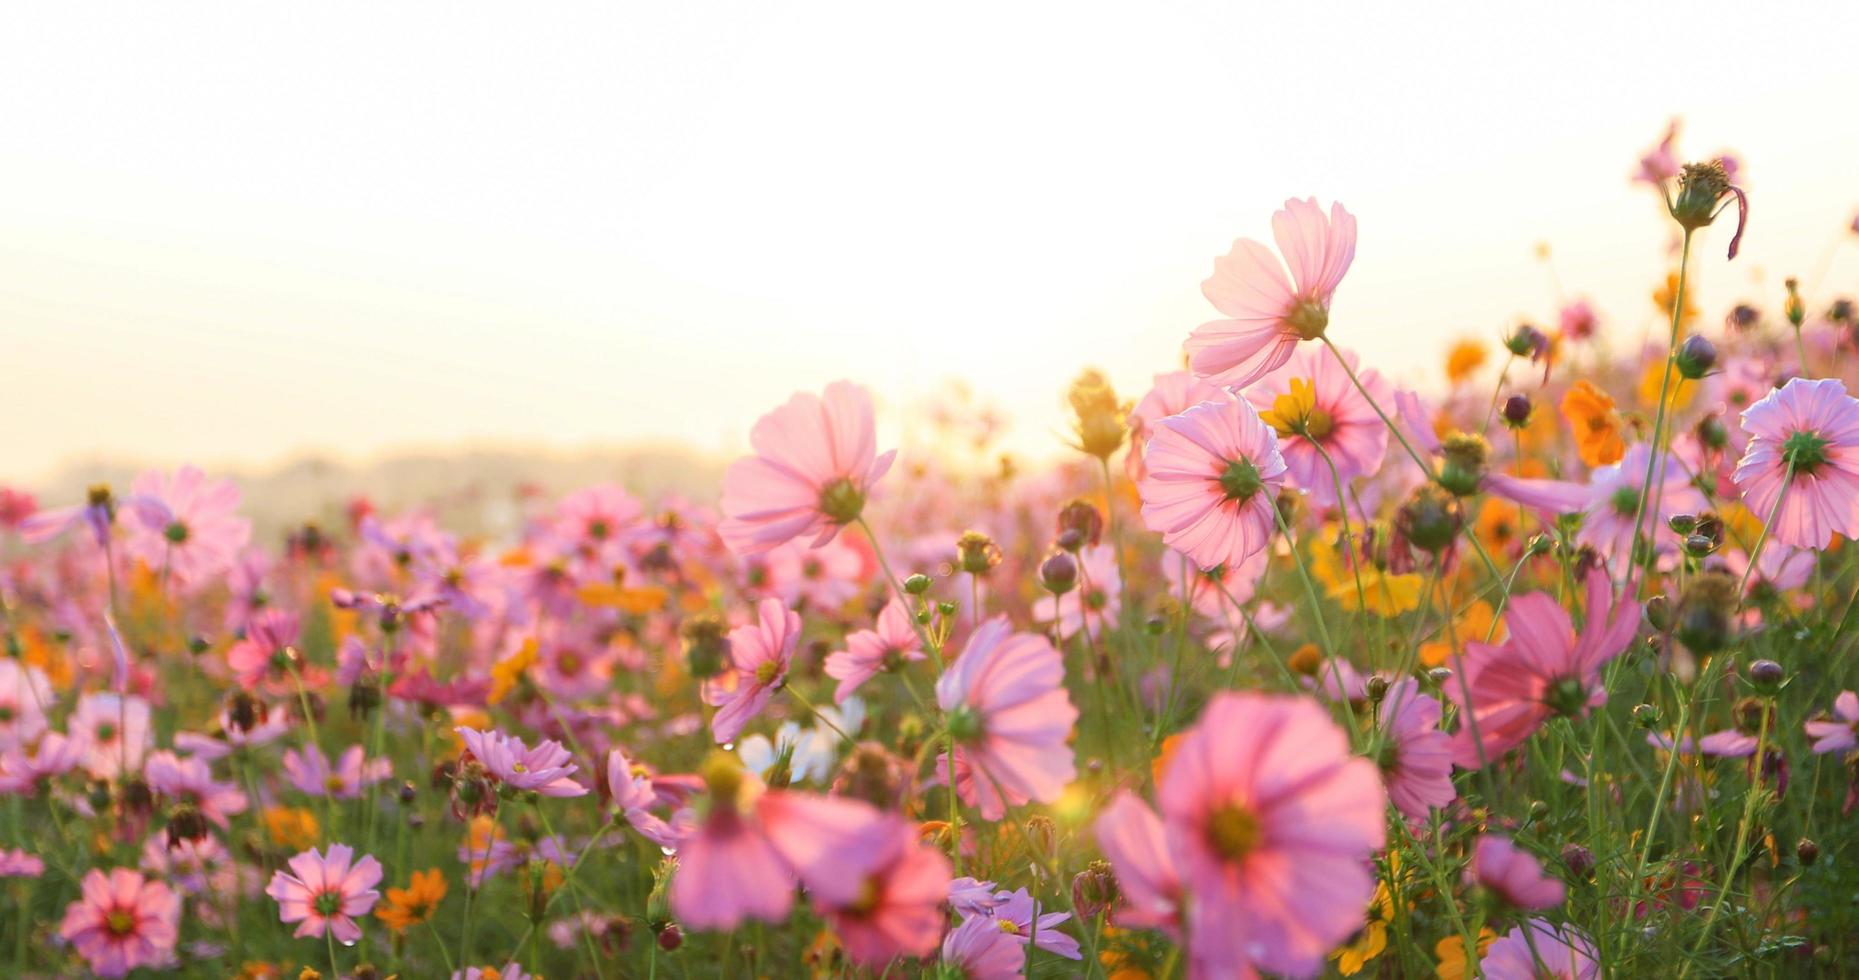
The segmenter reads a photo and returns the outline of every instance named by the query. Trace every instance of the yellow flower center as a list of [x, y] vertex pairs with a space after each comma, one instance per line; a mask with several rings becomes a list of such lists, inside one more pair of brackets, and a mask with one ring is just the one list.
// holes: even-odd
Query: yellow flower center
[[1300, 435], [1313, 440], [1326, 439], [1334, 431], [1334, 420], [1330, 413], [1317, 406], [1313, 383], [1308, 379], [1292, 378], [1290, 384], [1290, 392], [1277, 396], [1271, 409], [1261, 415], [1262, 420], [1271, 425], [1281, 437]]
[[1257, 818], [1249, 809], [1237, 803], [1228, 803], [1215, 810], [1208, 821], [1206, 831], [1208, 843], [1217, 855], [1230, 862], [1242, 861], [1261, 841], [1262, 829]]

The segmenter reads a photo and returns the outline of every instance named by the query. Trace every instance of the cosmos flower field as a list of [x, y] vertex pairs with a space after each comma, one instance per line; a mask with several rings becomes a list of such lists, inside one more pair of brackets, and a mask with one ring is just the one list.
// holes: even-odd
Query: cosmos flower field
[[1118, 391], [1091, 369], [1069, 386], [1069, 457], [1035, 467], [1000, 459], [981, 437], [966, 460], [882, 446], [876, 394], [849, 378], [742, 420], [751, 448], [706, 496], [643, 500], [614, 485], [526, 502], [520, 534], [488, 539], [356, 499], [345, 518], [258, 540], [234, 483], [192, 467], [154, 471], [75, 501], [0, 495], [0, 976], [609, 978], [762, 977], [1713, 977], [1859, 974], [1859, 599], [1858, 313], [1839, 283], [1798, 282], [1727, 309], [1699, 309], [1687, 286], [1762, 232], [1731, 157], [1684, 163], [1671, 132], [1641, 158], [1635, 175], [1671, 230], [1670, 275], [1647, 287], [1667, 328], [1643, 347], [1576, 293], [1538, 325], [1515, 323], [1449, 349], [1432, 383], [1404, 389], [1349, 349], [1374, 316], [1348, 303], [1359, 220], [1344, 204], [1297, 198], [1213, 261], [1207, 315], [1146, 392]]

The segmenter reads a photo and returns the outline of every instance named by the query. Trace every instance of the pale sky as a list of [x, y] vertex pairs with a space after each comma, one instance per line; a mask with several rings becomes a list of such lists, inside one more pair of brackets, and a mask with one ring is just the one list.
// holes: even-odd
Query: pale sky
[[[1685, 118], [1684, 154], [1740, 153], [1755, 210], [1742, 259], [1724, 264], [1725, 228], [1699, 248], [1702, 296], [1712, 317], [1737, 298], [1778, 299], [1783, 275], [1814, 276], [1859, 204], [1859, 131], [1851, 112], [1859, 4], [1553, 4], [1206, 5], [758, 3], [33, 5], [10, 9], [0, 29], [0, 481], [32, 481], [77, 458], [261, 466], [309, 450], [355, 456], [492, 441], [563, 448], [670, 441], [724, 453], [740, 448], [755, 417], [793, 392], [843, 376], [869, 384], [894, 411], [964, 377], [1015, 417], [1020, 448], [1050, 446], [1065, 382], [1083, 365], [1102, 366], [1134, 398], [1152, 373], [1178, 365], [1181, 338], [1212, 314], [1198, 285], [1236, 236], [1269, 239], [1269, 215], [1289, 195], [1341, 199], [1360, 221], [1360, 247], [1332, 311], [1331, 336], [1403, 379], [1428, 378], [1447, 340], [1554, 315], [1556, 293], [1531, 247], [1550, 241], [1564, 287], [1596, 298], [1616, 330], [1636, 338], [1657, 316], [1646, 295], [1669, 261], [1654, 199], [1625, 178], [1673, 114]], [[1859, 291], [1859, 243], [1833, 252], [1822, 294]]]

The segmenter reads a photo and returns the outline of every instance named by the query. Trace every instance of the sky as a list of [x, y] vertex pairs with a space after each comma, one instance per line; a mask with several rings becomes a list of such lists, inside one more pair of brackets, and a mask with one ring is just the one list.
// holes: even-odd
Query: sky
[[[779, 3], [30, 5], [7, 13], [0, 50], [0, 481], [31, 482], [84, 459], [260, 467], [310, 452], [360, 460], [398, 451], [496, 444], [561, 449], [671, 443], [722, 454], [741, 450], [754, 419], [794, 391], [849, 377], [873, 388], [889, 427], [961, 378], [1014, 419], [1014, 449], [1053, 449], [1067, 381], [1083, 366], [1103, 367], [1130, 398], [1180, 361], [1180, 340], [1213, 314], [1198, 286], [1236, 237], [1269, 238], [1271, 212], [1292, 195], [1339, 199], [1358, 217], [1361, 243], [1333, 307], [1330, 336], [1397, 379], [1432, 384], [1446, 343], [1553, 318], [1559, 292], [1593, 298], [1618, 338], [1637, 340], [1658, 320], [1648, 294], [1673, 259], [1655, 197], [1626, 177], [1675, 115], [1685, 156], [1740, 155], [1754, 211], [1742, 258], [1724, 263], [1728, 229], [1713, 229], [1697, 254], [1701, 298], [1713, 316], [1739, 298], [1778, 303], [1785, 274], [1823, 291], [1859, 291], [1859, 243], [1839, 237], [1859, 204], [1859, 131], [1850, 114], [1858, 4], [1700, 3], [1680, 5], [968, 4]], [[1555, 275], [1534, 254], [1549, 242]]]

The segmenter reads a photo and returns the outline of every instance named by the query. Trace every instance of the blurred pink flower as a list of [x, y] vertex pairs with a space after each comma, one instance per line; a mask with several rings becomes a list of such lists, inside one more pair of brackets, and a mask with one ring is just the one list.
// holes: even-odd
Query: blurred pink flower
[[1275, 435], [1249, 403], [1225, 393], [1157, 423], [1145, 451], [1148, 476], [1140, 485], [1142, 519], [1147, 527], [1162, 534], [1167, 545], [1189, 556], [1202, 570], [1224, 565], [1236, 567], [1267, 546], [1274, 531], [1273, 498], [1288, 469]]
[[1532, 919], [1513, 929], [1490, 946], [1479, 966], [1487, 980], [1594, 980], [1602, 975], [1593, 950], [1586, 939], [1569, 927], [1556, 927], [1540, 919]]
[[[1064, 686], [1064, 665], [1060, 654], [1043, 635], [1013, 632], [1006, 617], [994, 617], [975, 630], [964, 650], [937, 681], [937, 702], [948, 718], [957, 770], [957, 788], [963, 801], [978, 807], [984, 819], [999, 820], [1009, 807], [1032, 801], [1053, 803], [1075, 775], [1073, 748], [1067, 743], [1078, 714]], [[946, 774], [946, 761], [938, 769]]]
[[48, 679], [40, 669], [10, 657], [0, 658], [0, 750], [29, 745], [48, 728], [44, 710], [55, 704], [55, 696]]
[[1669, 121], [1666, 131], [1658, 144], [1640, 158], [1637, 171], [1633, 174], [1633, 180], [1659, 187], [1679, 174], [1680, 162], [1676, 154], [1675, 144], [1680, 124], [1679, 119], [1675, 117]]
[[1850, 539], [1859, 535], [1859, 402], [1848, 395], [1844, 383], [1837, 379], [1794, 379], [1742, 412], [1742, 426], [1752, 437], [1733, 477], [1749, 510], [1765, 522], [1774, 513], [1770, 534], [1773, 542], [1824, 551], [1836, 534]]
[[860, 630], [846, 636], [846, 649], [829, 654], [824, 660], [823, 669], [826, 675], [839, 681], [835, 691], [835, 701], [842, 703], [867, 681], [880, 672], [900, 669], [907, 661], [921, 661], [926, 657], [909, 612], [900, 600], [892, 599], [879, 614], [875, 630]]
[[163, 750], [152, 754], [144, 767], [144, 776], [152, 790], [158, 795], [167, 799], [191, 804], [206, 818], [223, 830], [228, 828], [230, 816], [245, 812], [249, 804], [246, 794], [231, 783], [214, 781], [208, 762], [198, 758], [180, 758], [170, 751]]
[[285, 775], [300, 792], [313, 797], [328, 797], [336, 799], [358, 799], [366, 786], [381, 781], [392, 774], [392, 763], [386, 759], [366, 760], [364, 747], [358, 744], [347, 748], [333, 765], [318, 746], [311, 744], [304, 747], [302, 751], [285, 750], [282, 761]]
[[724, 475], [721, 505], [725, 517], [718, 528], [729, 549], [739, 556], [758, 554], [785, 542], [812, 534], [814, 547], [830, 541], [842, 527], [859, 517], [871, 488], [890, 467], [896, 451], [876, 455], [873, 411], [869, 392], [849, 382], [841, 381], [828, 385], [823, 396], [797, 392], [786, 404], [763, 416], [750, 431], [754, 455], [734, 461]]
[[1351, 754], [1348, 737], [1321, 706], [1307, 697], [1223, 692], [1210, 701], [1198, 722], [1183, 735], [1158, 785], [1158, 799], [1173, 861], [1183, 873], [1188, 892], [1187, 927], [1190, 956], [1210, 969], [1240, 973], [1255, 969], [1297, 975], [1314, 974], [1331, 950], [1360, 927], [1375, 886], [1369, 858], [1384, 843], [1386, 796], [1373, 764]]
[[739, 735], [744, 725], [761, 711], [784, 684], [798, 643], [802, 626], [800, 617], [775, 598], [761, 600], [757, 607], [758, 622], [737, 626], [728, 633], [729, 663], [722, 674], [705, 682], [701, 691], [704, 702], [719, 709], [711, 720], [711, 730], [717, 745], [731, 742]]
[[650, 811], [661, 802], [650, 773], [642, 767], [636, 767], [622, 749], [615, 748], [609, 751], [606, 772], [607, 785], [614, 807], [633, 828], [649, 840], [662, 847], [675, 848], [690, 829], [688, 811], [682, 811], [670, 823]]
[[186, 465], [170, 476], [157, 471], [143, 473], [132, 485], [134, 511], [137, 518], [125, 546], [129, 555], [141, 560], [151, 569], [186, 586], [202, 585], [232, 567], [250, 538], [250, 521], [236, 515], [241, 493], [231, 480], [210, 481], [200, 469]]
[[1539, 862], [1508, 839], [1486, 833], [1477, 839], [1471, 864], [1471, 874], [1476, 883], [1498, 895], [1507, 904], [1518, 909], [1537, 910], [1559, 906], [1566, 896], [1566, 889], [1562, 882], [1546, 876]]
[[1125, 458], [1127, 476], [1132, 483], [1140, 483], [1147, 473], [1143, 458], [1143, 449], [1154, 423], [1165, 417], [1178, 414], [1197, 404], [1215, 397], [1224, 391], [1220, 386], [1196, 379], [1190, 371], [1182, 370], [1156, 374], [1151, 389], [1136, 404], [1127, 417], [1130, 449]]
[[382, 876], [381, 866], [373, 856], [365, 856], [357, 863], [352, 848], [344, 844], [330, 844], [326, 854], [313, 849], [298, 854], [287, 861], [290, 871], [275, 871], [265, 893], [278, 902], [280, 922], [299, 923], [294, 935], [299, 938], [323, 936], [327, 931], [343, 944], [352, 944], [361, 938], [362, 931], [355, 919], [370, 913], [380, 896], [375, 888]]
[[1287, 361], [1300, 340], [1316, 339], [1325, 332], [1333, 293], [1353, 260], [1356, 242], [1356, 220], [1337, 202], [1326, 217], [1315, 198], [1290, 200], [1273, 216], [1273, 235], [1291, 273], [1288, 281], [1278, 259], [1265, 245], [1250, 239], [1238, 239], [1227, 256], [1216, 260], [1214, 274], [1201, 285], [1204, 297], [1230, 319], [1210, 321], [1195, 329], [1185, 343], [1190, 368], [1197, 377], [1235, 389], [1244, 388]]
[[1163, 823], [1152, 809], [1128, 790], [1120, 791], [1094, 822], [1094, 832], [1101, 850], [1112, 864], [1122, 901], [1112, 914], [1120, 927], [1160, 929], [1178, 940], [1185, 896], [1181, 875], [1170, 850]]
[[140, 873], [122, 867], [105, 872], [99, 868], [88, 871], [81, 883], [81, 897], [68, 906], [59, 931], [99, 977], [120, 977], [139, 967], [161, 967], [170, 963], [177, 940], [182, 900], [163, 882], [145, 879]]
[[1807, 735], [1815, 740], [1811, 750], [1817, 754], [1849, 751], [1859, 747], [1859, 694], [1849, 690], [1841, 692], [1835, 699], [1831, 719], [1807, 721], [1804, 726]]
[[1449, 696], [1467, 713], [1452, 740], [1453, 763], [1474, 770], [1521, 744], [1554, 715], [1577, 717], [1606, 700], [1599, 669], [1627, 648], [1640, 625], [1639, 603], [1626, 600], [1615, 606], [1607, 574], [1598, 568], [1588, 574], [1586, 593], [1586, 622], [1578, 637], [1569, 614], [1550, 594], [1535, 592], [1512, 599], [1503, 617], [1509, 637], [1501, 647], [1470, 641], [1460, 662], [1452, 665], [1460, 675], [1444, 684]]
[[870, 867], [862, 876], [854, 875], [857, 892], [850, 902], [830, 900], [824, 895], [814, 892], [814, 908], [830, 923], [853, 963], [868, 967], [881, 967], [897, 957], [922, 957], [934, 952], [943, 933], [945, 918], [942, 906], [949, 896], [951, 869], [949, 860], [937, 850], [922, 843], [915, 824], [893, 814], [874, 815], [875, 850], [859, 862]]

